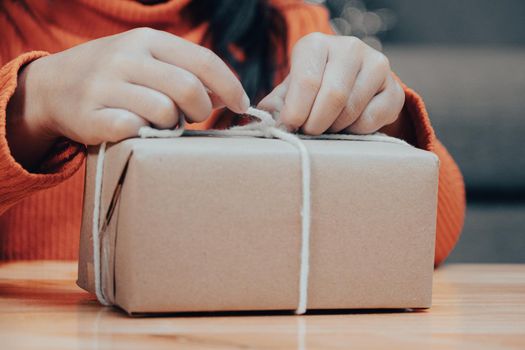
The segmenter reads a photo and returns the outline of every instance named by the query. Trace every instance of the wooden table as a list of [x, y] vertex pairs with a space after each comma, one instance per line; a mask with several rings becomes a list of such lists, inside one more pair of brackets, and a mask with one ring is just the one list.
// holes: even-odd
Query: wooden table
[[525, 349], [525, 265], [456, 265], [446, 266], [435, 273], [434, 286], [434, 306], [430, 311], [397, 313], [379, 312], [362, 312], [301, 316], [285, 315], [263, 316], [258, 315], [198, 317], [154, 317], [132, 318], [113, 308], [101, 307], [94, 298], [77, 287], [74, 282], [76, 278], [76, 264], [68, 262], [21, 262], [0, 264], [0, 349], [7, 349], [229, 349], [345, 349], [349, 348], [372, 349], [378, 348], [429, 349]]

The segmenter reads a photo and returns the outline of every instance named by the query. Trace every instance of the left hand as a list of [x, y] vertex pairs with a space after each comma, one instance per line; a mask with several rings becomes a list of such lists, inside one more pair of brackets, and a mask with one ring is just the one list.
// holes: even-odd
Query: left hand
[[321, 33], [312, 33], [300, 39], [293, 49], [291, 60], [291, 71], [284, 81], [260, 102], [258, 107], [272, 112], [280, 112], [279, 121], [292, 130], [301, 130], [304, 134], [317, 135], [327, 132], [336, 133], [343, 132], [361, 134], [372, 133], [396, 120], [404, 104], [405, 95], [403, 89], [394, 77], [386, 56], [354, 37], [325, 35]]

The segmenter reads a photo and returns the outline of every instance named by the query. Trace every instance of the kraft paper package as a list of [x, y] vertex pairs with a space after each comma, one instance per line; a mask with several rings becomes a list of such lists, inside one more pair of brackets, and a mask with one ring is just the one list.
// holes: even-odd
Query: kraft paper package
[[[248, 137], [222, 137], [187, 136], [176, 138], [154, 139], [131, 139], [108, 146], [105, 154], [100, 201], [101, 251], [101, 285], [105, 295], [116, 305], [131, 314], [255, 310], [296, 310], [300, 296], [301, 256], [301, 163], [297, 148], [283, 140]], [[433, 154], [402, 143], [337, 140], [303, 140], [311, 160], [309, 264], [306, 304], [308, 309], [427, 308], [431, 305], [439, 159]], [[95, 273], [92, 230], [97, 148], [90, 148], [87, 160], [83, 220], [81, 236], [78, 285], [95, 293]]]

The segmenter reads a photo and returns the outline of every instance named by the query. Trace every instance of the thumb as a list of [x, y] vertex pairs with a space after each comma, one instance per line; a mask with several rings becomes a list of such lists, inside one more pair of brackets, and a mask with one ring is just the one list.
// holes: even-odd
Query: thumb
[[288, 91], [289, 83], [290, 79], [288, 75], [283, 82], [278, 85], [265, 97], [261, 100], [257, 106], [257, 108], [265, 110], [269, 112], [280, 112], [284, 105], [285, 98]]

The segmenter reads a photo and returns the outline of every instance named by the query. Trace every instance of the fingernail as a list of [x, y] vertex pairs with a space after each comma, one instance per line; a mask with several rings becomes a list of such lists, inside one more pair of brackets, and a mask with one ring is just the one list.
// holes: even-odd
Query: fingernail
[[250, 106], [250, 100], [247, 94], [245, 93], [243, 97], [242, 105], [241, 106], [242, 112], [246, 112]]

